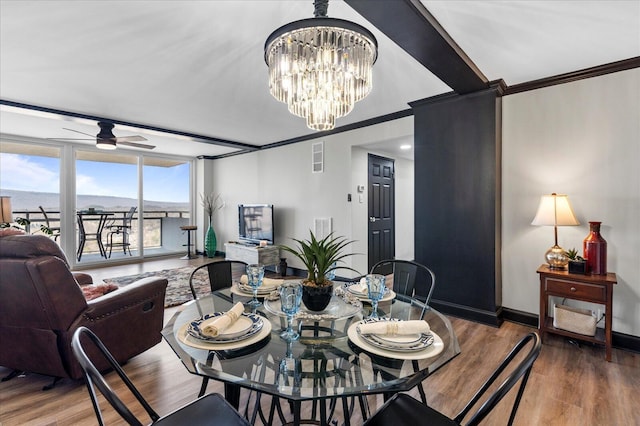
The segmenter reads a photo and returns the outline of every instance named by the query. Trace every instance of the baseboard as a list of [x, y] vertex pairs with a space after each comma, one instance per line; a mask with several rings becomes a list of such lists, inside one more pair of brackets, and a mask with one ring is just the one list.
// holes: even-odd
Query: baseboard
[[538, 326], [538, 320], [539, 316], [534, 314], [530, 313], [509, 308], [502, 308], [502, 319], [504, 320], [521, 324], [537, 328]]
[[[539, 315], [508, 308], [502, 308], [502, 320], [518, 323], [536, 328], [538, 327], [538, 321]], [[612, 334], [612, 346], [619, 349], [627, 350], [633, 352], [640, 353], [640, 337], [613, 331]]]
[[502, 308], [500, 306], [496, 312], [488, 311], [466, 306], [443, 301], [434, 299], [431, 299], [430, 305], [442, 313], [477, 322], [496, 327], [499, 327], [503, 321], [501, 317]]

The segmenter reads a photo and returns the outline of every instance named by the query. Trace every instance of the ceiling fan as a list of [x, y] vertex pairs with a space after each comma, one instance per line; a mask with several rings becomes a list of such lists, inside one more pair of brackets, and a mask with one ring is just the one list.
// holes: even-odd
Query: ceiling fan
[[51, 138], [49, 139], [70, 141], [75, 140], [95, 140], [97, 148], [111, 150], [116, 149], [117, 145], [123, 145], [146, 149], [154, 149], [156, 146], [145, 144], [135, 143], [141, 141], [146, 141], [147, 139], [139, 135], [116, 137], [113, 133], [114, 124], [110, 122], [102, 121], [97, 123], [100, 129], [99, 133], [93, 137], [93, 135], [69, 128], [63, 128], [66, 130], [82, 134], [90, 137], [90, 139], [84, 138], [63, 138]]

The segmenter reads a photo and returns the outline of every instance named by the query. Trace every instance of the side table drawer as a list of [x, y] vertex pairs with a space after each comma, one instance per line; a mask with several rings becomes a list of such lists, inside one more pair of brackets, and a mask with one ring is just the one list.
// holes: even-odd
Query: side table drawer
[[602, 285], [598, 285], [572, 282], [552, 279], [546, 279], [546, 291], [556, 293], [556, 294], [568, 297], [592, 299], [602, 301], [606, 300], [606, 287]]

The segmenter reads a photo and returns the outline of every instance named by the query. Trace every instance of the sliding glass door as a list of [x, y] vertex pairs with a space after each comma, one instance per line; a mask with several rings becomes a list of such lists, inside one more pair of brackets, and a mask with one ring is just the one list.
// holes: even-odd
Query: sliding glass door
[[60, 244], [72, 266], [78, 264], [83, 265], [125, 260], [151, 256], [183, 253], [186, 239], [179, 226], [190, 224], [193, 163], [191, 159], [167, 158], [129, 150], [104, 151], [72, 144], [41, 144], [3, 139], [0, 143], [0, 195], [11, 197], [13, 217], [26, 219], [30, 222], [24, 230], [29, 233], [43, 233], [41, 225], [54, 229], [53, 239]]
[[79, 263], [140, 256], [141, 251], [139, 245], [139, 223], [138, 219], [139, 201], [138, 156], [132, 155], [100, 151], [87, 151], [76, 149], [75, 177], [76, 197], [76, 233], [77, 245], [76, 256]]
[[190, 183], [191, 163], [183, 160], [173, 160], [151, 157], [143, 157], [143, 188], [144, 198], [143, 207], [145, 214], [144, 235], [145, 253], [152, 254], [163, 254], [184, 250], [183, 246], [185, 238], [179, 227], [190, 223]]

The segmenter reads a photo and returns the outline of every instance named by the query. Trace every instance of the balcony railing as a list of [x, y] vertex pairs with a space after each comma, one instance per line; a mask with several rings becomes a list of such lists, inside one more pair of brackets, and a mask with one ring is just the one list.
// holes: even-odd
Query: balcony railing
[[[150, 210], [144, 212], [144, 228], [142, 233], [144, 250], [164, 253], [184, 251], [183, 245], [185, 238], [182, 234], [180, 226], [189, 224], [189, 212], [177, 210]], [[25, 232], [32, 234], [39, 234], [41, 225], [47, 225], [43, 214], [39, 211], [20, 210], [22, 211], [13, 211], [14, 218], [24, 218], [30, 222], [26, 227]], [[107, 221], [102, 237], [105, 244], [109, 226], [121, 224], [128, 210], [103, 210], [113, 214]], [[129, 239], [131, 250], [135, 253], [138, 248], [138, 240], [139, 214], [135, 213], [131, 223], [130, 237]], [[99, 221], [98, 217], [84, 216], [83, 221], [87, 233], [95, 232]], [[47, 215], [49, 219], [49, 227], [61, 227], [60, 216], [60, 211], [52, 210], [47, 210]], [[96, 241], [87, 241], [82, 255], [99, 254], [99, 249]], [[77, 224], [74, 231], [76, 240], [80, 237]], [[114, 248], [113, 255], [124, 252]], [[60, 229], [63, 234], [64, 229]]]

